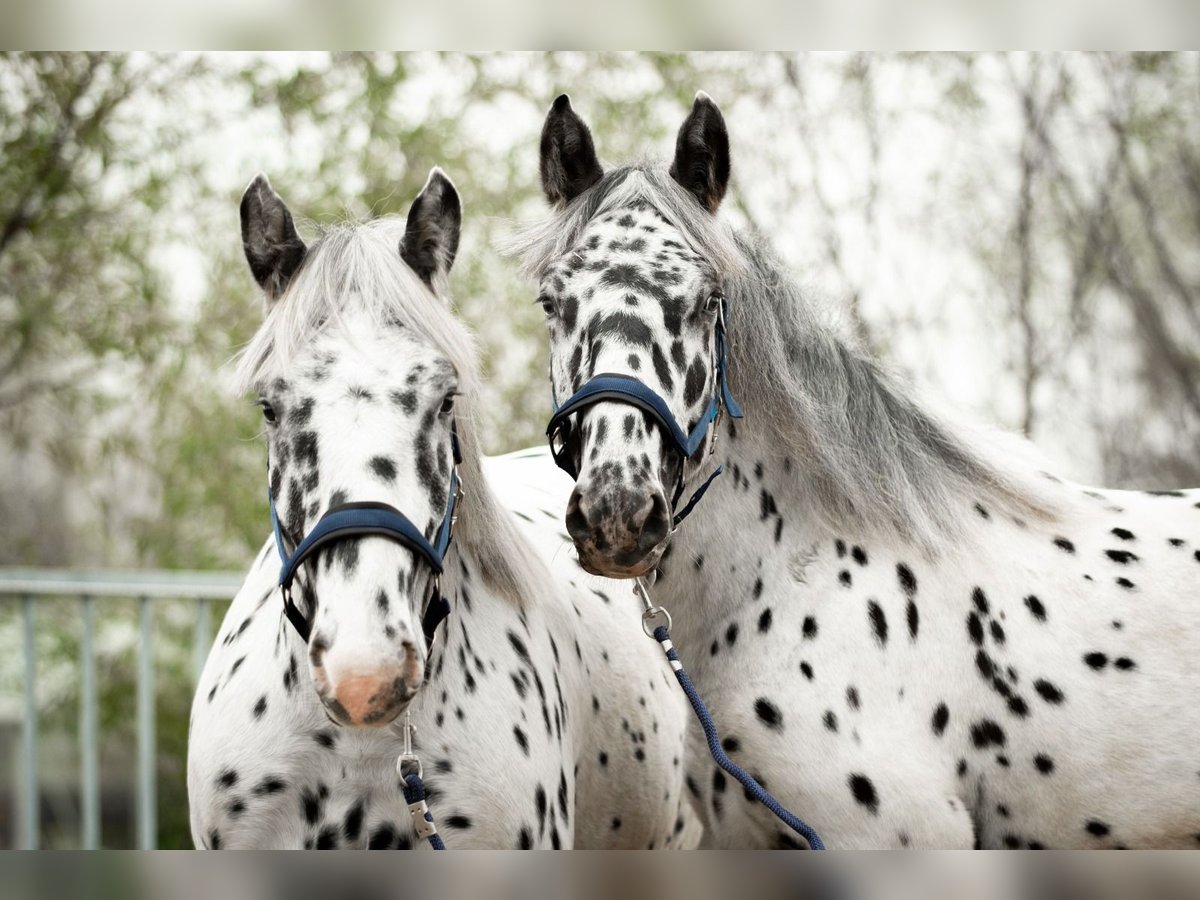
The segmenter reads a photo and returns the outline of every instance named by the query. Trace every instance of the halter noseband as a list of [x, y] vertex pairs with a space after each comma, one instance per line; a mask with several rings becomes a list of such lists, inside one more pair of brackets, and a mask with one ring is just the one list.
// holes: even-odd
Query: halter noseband
[[433, 543], [399, 510], [382, 502], [353, 502], [341, 504], [328, 509], [290, 555], [286, 551], [274, 500], [268, 487], [268, 497], [276, 546], [282, 563], [278, 583], [282, 589], [285, 615], [306, 644], [311, 634], [312, 620], [303, 614], [293, 601], [291, 587], [299, 568], [319, 550], [331, 544], [352, 537], [381, 536], [407, 547], [424, 560], [435, 574], [433, 591], [423, 615], [422, 624], [427, 647], [431, 648], [437, 627], [449, 614], [449, 602], [440, 594], [439, 583], [445, 557], [451, 542], [457, 504], [462, 494], [458, 471], [462, 460], [456, 429], [452, 424], [451, 433], [453, 460], [446, 509]]
[[[726, 327], [727, 301], [723, 299], [715, 330], [716, 356], [716, 386], [705, 412], [690, 432], [685, 432], [673, 415], [666, 400], [643, 382], [631, 376], [611, 373], [598, 374], [585, 383], [560, 407], [552, 396], [554, 411], [547, 428], [547, 436], [554, 462], [576, 481], [579, 474], [569, 447], [571, 436], [575, 427], [574, 414], [590, 405], [603, 401], [623, 402], [641, 409], [657, 423], [685, 463], [695, 455], [712, 426], [717, 422], [723, 409], [732, 417], [741, 418], [743, 414], [728, 385]], [[681, 510], [673, 513], [673, 527], [678, 525], [693, 509], [724, 467], [718, 466], [696, 490]], [[684, 466], [681, 466], [672, 502], [673, 511], [677, 508], [684, 488]]]

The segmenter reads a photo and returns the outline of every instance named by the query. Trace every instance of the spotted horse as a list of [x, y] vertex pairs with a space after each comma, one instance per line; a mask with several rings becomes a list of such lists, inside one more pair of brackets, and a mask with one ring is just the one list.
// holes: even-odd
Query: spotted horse
[[[1134, 492], [1085, 488], [1044, 471], [1025, 443], [958, 424], [913, 397], [835, 323], [837, 314], [797, 287], [764, 238], [731, 228], [717, 214], [730, 177], [729, 138], [719, 108], [701, 92], [679, 130], [672, 162], [601, 167], [588, 129], [564, 95], [553, 103], [542, 132], [540, 173], [551, 214], [514, 235], [511, 245], [535, 280], [549, 330], [551, 389], [559, 405], [601, 376], [641, 382], [660, 397], [683, 436], [718, 414], [690, 456], [629, 396], [604, 394], [576, 411], [560, 449], [577, 478], [564, 518], [584, 569], [613, 577], [657, 576], [651, 598], [674, 613], [672, 637], [723, 732], [726, 751], [791, 809], [804, 817], [831, 847], [1200, 847], [1200, 491]], [[692, 746], [687, 782], [715, 846], [802, 846]], [[677, 528], [671, 515], [720, 464], [725, 472]], [[534, 481], [549, 463], [544, 456], [508, 462], [508, 481]], [[734, 418], [719, 376], [720, 339], [729, 343], [728, 386], [744, 417]]]
[[[667, 847], [694, 833], [681, 818], [685, 710], [672, 688], [669, 669], [641, 633], [628, 586], [592, 579], [561, 551], [554, 560], [540, 558], [530, 539], [561, 549], [567, 542], [555, 511], [501, 507], [482, 469], [471, 415], [479, 380], [474, 344], [444, 298], [445, 282], [459, 239], [460, 199], [448, 178], [435, 168], [407, 216], [330, 228], [306, 248], [285, 205], [262, 175], [249, 186], [241, 205], [243, 243], [250, 268], [266, 294], [266, 320], [241, 356], [238, 375], [244, 389], [256, 392], [264, 415], [269, 464], [267, 480], [285, 554], [291, 553], [330, 513], [387, 503], [433, 544], [443, 524], [454, 529], [439, 580], [426, 556], [380, 534], [353, 534], [323, 545], [295, 570], [294, 608], [285, 615], [276, 542], [268, 539], [232, 603], [203, 671], [191, 713], [188, 773], [192, 836], [198, 848], [407, 848], [416, 842], [397, 772], [404, 713], [411, 715], [430, 808], [448, 848]], [[429, 646], [422, 624], [436, 593], [450, 605]], [[463, 493], [454, 515], [447, 512], [452, 485], [456, 431]]]

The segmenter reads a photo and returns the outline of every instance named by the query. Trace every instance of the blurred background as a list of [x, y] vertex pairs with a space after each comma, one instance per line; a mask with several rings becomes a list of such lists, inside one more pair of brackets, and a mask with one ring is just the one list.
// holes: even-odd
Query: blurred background
[[261, 321], [261, 301], [241, 255], [237, 199], [255, 172], [266, 171], [310, 238], [322, 222], [405, 212], [434, 163], [447, 169], [465, 201], [464, 235], [451, 284], [459, 312], [478, 332], [487, 378], [485, 447], [495, 454], [540, 442], [547, 414], [546, 341], [533, 289], [492, 246], [511, 226], [545, 212], [537, 182], [537, 137], [550, 100], [564, 90], [592, 128], [602, 160], [666, 154], [698, 88], [721, 105], [731, 134], [735, 178], [723, 214], [770, 235], [801, 281], [836, 305], [864, 342], [925, 394], [970, 416], [1029, 435], [1066, 477], [1110, 486], [1167, 489], [1200, 483], [1200, 54], [923, 55], [706, 53], [288, 54], [195, 55], [4, 53], [0, 61], [0, 698], [0, 846], [189, 846], [184, 778], [187, 720], [195, 672], [240, 576], [269, 533], [258, 410], [230, 390], [229, 361]]

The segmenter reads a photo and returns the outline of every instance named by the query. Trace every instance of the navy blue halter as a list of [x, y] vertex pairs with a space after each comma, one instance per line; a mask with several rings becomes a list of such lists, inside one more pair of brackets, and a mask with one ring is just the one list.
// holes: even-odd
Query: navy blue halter
[[[442, 573], [445, 556], [451, 543], [456, 507], [461, 494], [458, 472], [461, 456], [456, 430], [452, 425], [451, 435], [454, 464], [452, 468], [445, 513], [432, 542], [401, 512], [388, 504], [377, 502], [352, 502], [330, 507], [290, 555], [286, 551], [274, 500], [268, 488], [268, 496], [276, 546], [282, 563], [278, 583], [282, 589], [285, 615], [306, 644], [311, 633], [311, 622], [293, 602], [291, 587], [299, 568], [319, 550], [333, 543], [352, 537], [381, 536], [406, 546], [425, 561], [438, 577]], [[449, 604], [441, 594], [435, 577], [435, 585], [422, 622], [427, 644], [431, 646], [436, 628], [449, 612]]]
[[[722, 300], [721, 311], [715, 330], [716, 352], [716, 387], [703, 415], [689, 432], [685, 432], [673, 415], [665, 399], [643, 382], [631, 376], [612, 373], [599, 373], [584, 384], [560, 407], [552, 396], [554, 411], [547, 428], [547, 436], [555, 463], [575, 480], [579, 476], [570, 448], [575, 412], [601, 401], [623, 402], [643, 410], [658, 424], [674, 448], [686, 461], [694, 456], [724, 408], [733, 418], [741, 418], [743, 414], [728, 385], [726, 327], [727, 301]], [[673, 525], [677, 525], [692, 511], [712, 482], [724, 469], [719, 465], [693, 494], [684, 507], [673, 514]], [[677, 507], [685, 485], [682, 466], [672, 502], [673, 511]]]

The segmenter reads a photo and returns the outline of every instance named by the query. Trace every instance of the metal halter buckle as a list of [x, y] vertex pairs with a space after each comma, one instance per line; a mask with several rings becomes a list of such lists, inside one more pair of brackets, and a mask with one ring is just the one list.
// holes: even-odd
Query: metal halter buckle
[[456, 495], [454, 501], [454, 510], [450, 521], [451, 534], [459, 518], [459, 511], [461, 502], [466, 493], [464, 488], [459, 466], [455, 465], [454, 470], [456, 485]]
[[717, 409], [717, 413], [711, 424], [711, 439], [709, 444], [708, 457], [715, 455], [719, 436], [719, 427], [724, 414], [723, 404], [718, 404]]

